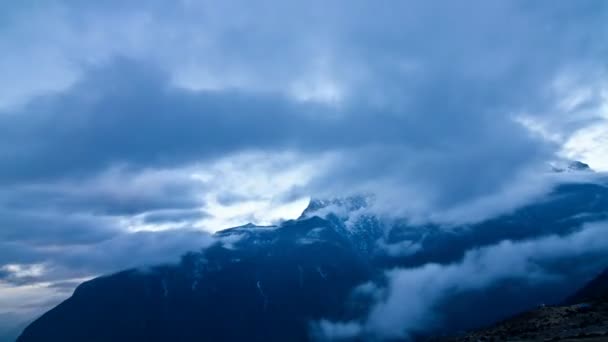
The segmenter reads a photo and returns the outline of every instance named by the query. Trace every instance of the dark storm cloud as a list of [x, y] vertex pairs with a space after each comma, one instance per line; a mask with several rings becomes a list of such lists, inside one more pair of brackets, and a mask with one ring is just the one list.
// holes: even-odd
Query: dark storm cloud
[[[543, 116], [555, 111], [556, 95], [548, 90], [560, 73], [573, 73], [587, 82], [596, 80], [596, 68], [604, 66], [596, 59], [607, 48], [604, 44], [590, 44], [596, 32], [602, 32], [603, 5], [586, 1], [580, 5], [539, 6], [516, 2], [505, 4], [474, 2], [475, 16], [469, 7], [436, 3], [382, 6], [374, 6], [378, 20], [362, 20], [371, 6], [360, 1], [345, 13], [332, 4], [319, 19], [329, 44], [322, 49], [329, 63], [328, 76], [344, 86], [344, 99], [337, 105], [296, 101], [287, 94], [256, 80], [253, 85], [201, 92], [184, 91], [171, 86], [172, 67], [133, 52], [124, 54], [131, 59], [111, 60], [110, 64], [84, 69], [84, 78], [62, 93], [35, 99], [17, 113], [2, 116], [2, 153], [6, 164], [0, 170], [0, 181], [7, 182], [83, 177], [118, 164], [136, 169], [151, 167], [174, 167], [244, 151], [267, 151], [293, 150], [305, 153], [336, 152], [339, 160], [309, 191], [342, 192], [365, 183], [374, 188], [418, 189], [428, 193], [425, 206], [433, 209], [449, 207], [491, 193], [509, 184], [513, 175], [550, 159], [559, 146], [531, 137], [527, 130], [512, 120], [521, 111]], [[268, 44], [284, 34], [269, 30], [267, 23], [246, 15], [235, 22], [236, 32], [242, 32], [242, 43], [220, 39], [230, 32], [213, 18], [236, 7], [230, 3], [211, 11], [206, 5], [199, 10], [210, 18], [200, 28], [211, 27], [212, 46], [228, 55], [226, 67], [258, 73], [269, 72], [267, 83], [280, 86], [289, 76], [305, 78], [308, 66], [294, 50], [318, 60], [319, 49], [295, 38], [286, 49], [271, 49]], [[299, 21], [280, 20], [286, 33], [321, 39], [321, 33]], [[269, 60], [294, 59], [293, 63], [267, 63], [247, 54], [264, 48]], [[279, 5], [270, 15], [299, 13], [301, 5]], [[156, 23], [160, 4], [143, 11]], [[189, 16], [173, 8], [168, 20], [182, 14], [189, 25]], [[96, 17], [89, 7], [68, 8]], [[307, 6], [302, 15], [314, 18], [314, 6]], [[243, 30], [253, 25], [260, 30], [248, 35]], [[173, 43], [162, 35], [159, 44]], [[122, 16], [109, 16], [107, 20], [119, 20]], [[91, 30], [94, 24], [80, 23]], [[293, 65], [293, 73], [283, 69]]]
[[115, 216], [134, 215], [156, 210], [185, 210], [199, 207], [204, 204], [198, 193], [205, 188], [198, 182], [191, 179], [181, 173], [164, 172], [140, 173], [138, 170], [137, 174], [126, 172], [111, 173], [85, 179], [68, 180], [45, 184], [30, 184], [4, 187], [0, 192], [0, 203], [9, 210], [22, 211], [34, 208], [64, 212], [82, 212], [101, 215]]
[[[157, 70], [145, 68], [131, 62], [120, 61], [101, 69], [93, 69], [88, 77], [63, 94], [41, 98], [33, 101], [18, 114], [2, 116], [4, 165], [0, 170], [0, 179], [4, 182], [26, 182], [84, 178], [117, 165], [124, 165], [135, 170], [183, 165], [244, 151], [272, 151], [293, 150], [303, 153], [337, 152], [342, 162], [323, 179], [330, 181], [340, 179], [338, 192], [355, 183], [363, 183], [367, 180], [390, 180], [402, 185], [431, 186], [441, 201], [451, 202], [494, 190], [510, 174], [527, 165], [541, 161], [550, 156], [551, 146], [531, 137], [528, 132], [505, 114], [489, 112], [501, 97], [476, 105], [463, 99], [443, 100], [440, 92], [422, 95], [410, 106], [403, 108], [366, 106], [362, 104], [337, 109], [327, 105], [298, 103], [276, 94], [247, 94], [239, 91], [217, 92], [190, 92], [169, 87]], [[478, 174], [474, 182], [466, 182], [466, 178], [472, 171]], [[461, 92], [456, 87], [447, 91]]]
[[209, 217], [210, 215], [200, 210], [169, 210], [171, 211], [163, 210], [165, 211], [147, 213], [144, 217], [144, 222], [149, 223], [177, 222], [186, 222]]
[[0, 212], [0, 239], [5, 242], [17, 242], [21, 243], [25, 242], [35, 245], [40, 244], [63, 245], [86, 243], [93, 241], [97, 241], [107, 239], [114, 235], [119, 229], [115, 222], [103, 217], [97, 217], [75, 214], [71, 215], [64, 213], [53, 213], [38, 211], [26, 211], [28, 212], [1, 209]]
[[[165, 79], [154, 69], [143, 68], [136, 63], [122, 61], [97, 70], [92, 70], [87, 79], [77, 84], [64, 94], [37, 99], [25, 108], [23, 113], [2, 117], [3, 154], [10, 158], [5, 159], [9, 164], [2, 168], [2, 179], [12, 181], [20, 179], [44, 179], [71, 176], [103, 170], [115, 163], [138, 166], [175, 165], [201, 157], [216, 156], [239, 147], [244, 148], [244, 142], [257, 141], [262, 145], [273, 136], [264, 134], [263, 128], [270, 126], [273, 119], [280, 119], [276, 111], [285, 111], [285, 104], [264, 99], [248, 98], [240, 94], [208, 94], [196, 95], [168, 88]], [[246, 112], [250, 119], [242, 116]]]

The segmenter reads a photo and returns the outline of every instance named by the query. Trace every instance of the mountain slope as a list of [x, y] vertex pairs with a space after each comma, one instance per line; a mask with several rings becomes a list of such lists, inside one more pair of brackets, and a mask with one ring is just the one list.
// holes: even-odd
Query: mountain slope
[[475, 331], [460, 337], [444, 339], [440, 340], [445, 342], [474, 341], [551, 341], [555, 340], [566, 341], [608, 341], [608, 268], [605, 271], [586, 285], [567, 301], [571, 304], [560, 306], [543, 306], [500, 322], [488, 328]]
[[608, 268], [586, 285], [569, 298], [566, 302], [571, 304], [587, 302], [602, 301], [608, 302]]
[[[178, 265], [159, 266], [144, 270], [129, 270], [83, 283], [76, 290], [73, 296], [32, 323], [17, 341], [196, 341], [200, 340], [225, 341], [259, 340], [268, 341], [307, 341], [308, 321], [327, 317], [348, 318], [343, 306], [351, 288], [368, 277], [367, 265], [359, 257], [346, 240], [334, 232], [329, 222], [316, 218], [292, 222], [277, 230], [271, 228], [241, 227], [219, 233], [220, 237], [239, 237], [229, 246], [219, 244], [199, 253], [188, 253]], [[304, 239], [312, 237], [322, 242], [310, 243]]]

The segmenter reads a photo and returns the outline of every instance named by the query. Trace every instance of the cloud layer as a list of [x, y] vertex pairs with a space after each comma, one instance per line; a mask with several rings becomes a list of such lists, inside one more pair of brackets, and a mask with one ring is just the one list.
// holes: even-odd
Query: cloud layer
[[[440, 305], [449, 298], [468, 291], [483, 290], [501, 282], [512, 280], [543, 284], [559, 283], [568, 273], [555, 267], [561, 262], [584, 257], [586, 261], [585, 267], [592, 270], [592, 274], [605, 267], [606, 257], [605, 251], [608, 246], [607, 230], [608, 222], [600, 222], [586, 225], [576, 232], [563, 236], [554, 235], [516, 242], [505, 240], [497, 244], [469, 250], [460, 261], [449, 264], [430, 263], [418, 267], [393, 269], [386, 272], [386, 287], [364, 284], [358, 291], [371, 297], [375, 302], [366, 318], [361, 322], [320, 322], [318, 328], [320, 337], [346, 339], [356, 336], [367, 336], [371, 339], [386, 340], [397, 338], [407, 338], [414, 334], [427, 331], [439, 325], [442, 316]], [[480, 303], [469, 302], [469, 308]], [[575, 278], [570, 281], [581, 281]]]

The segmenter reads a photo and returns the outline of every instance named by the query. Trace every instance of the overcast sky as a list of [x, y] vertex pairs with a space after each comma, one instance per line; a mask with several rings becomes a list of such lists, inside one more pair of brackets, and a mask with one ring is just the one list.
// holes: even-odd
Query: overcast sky
[[[0, 281], [0, 314], [40, 310], [40, 298], [63, 298], [80, 279], [140, 264], [172, 260], [185, 250], [200, 248], [209, 242], [208, 232], [245, 223], [271, 224], [299, 215], [310, 197], [329, 197], [360, 193], [375, 193], [379, 212], [421, 221], [452, 222], [475, 221], [512, 209], [548, 191], [553, 181], [539, 178], [564, 159], [581, 160], [600, 172], [608, 169], [608, 3], [601, 0], [557, 1], [316, 1], [85, 1], [4, 1], [0, 6]], [[136, 257], [127, 249], [138, 245]]]

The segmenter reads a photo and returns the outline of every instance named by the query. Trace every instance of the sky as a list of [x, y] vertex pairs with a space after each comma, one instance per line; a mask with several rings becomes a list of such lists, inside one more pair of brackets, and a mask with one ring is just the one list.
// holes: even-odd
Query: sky
[[185, 250], [198, 249], [210, 243], [209, 232], [250, 222], [267, 225], [298, 217], [312, 196], [323, 198], [370, 192], [377, 196], [377, 211], [419, 222], [457, 223], [480, 220], [517, 207], [549, 191], [554, 181], [545, 177], [552, 164], [579, 159], [598, 171], [608, 171], [608, 3], [600, 0], [560, 1], [384, 1], [203, 1], [31, 1], [0, 3], [0, 269], [0, 315], [32, 315], [66, 297], [80, 280], [137, 265], [174, 260]]

